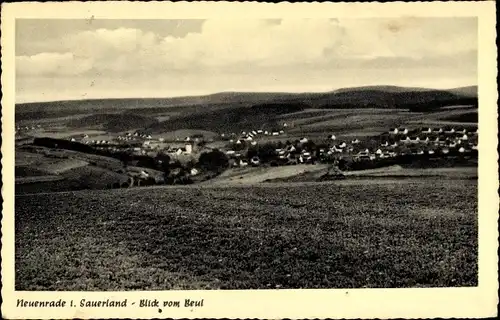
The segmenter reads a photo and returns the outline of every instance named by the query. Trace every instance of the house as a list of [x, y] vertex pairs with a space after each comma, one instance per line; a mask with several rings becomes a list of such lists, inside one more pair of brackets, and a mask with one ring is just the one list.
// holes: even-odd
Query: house
[[301, 144], [302, 143], [307, 143], [308, 141], [308, 139], [304, 137], [303, 137], [299, 140]]
[[235, 141], [232, 139], [230, 139], [229, 142], [232, 143]]
[[427, 151], [429, 155], [433, 155], [435, 152], [435, 151], [431, 149]]
[[258, 135], [259, 134], [262, 134], [263, 132], [263, 130], [257, 130]]
[[468, 138], [467, 134], [463, 134], [463, 137], [462, 135], [461, 140], [468, 140]]
[[390, 128], [389, 133], [390, 134], [395, 134], [393, 135], [398, 134], [398, 129], [396, 128]]
[[288, 152], [292, 152], [296, 151], [296, 149], [294, 145], [290, 145], [286, 147], [286, 149]]
[[251, 144], [251, 145], [255, 145], [253, 146], [257, 145], [257, 142], [256, 141], [252, 141]]
[[280, 134], [284, 134], [284, 130], [280, 130], [279, 132]]
[[461, 153], [464, 153], [465, 152], [465, 148], [464, 147], [460, 147], [458, 151]]
[[417, 155], [423, 155], [424, 153], [424, 151], [419, 149], [417, 152]]
[[257, 133], [254, 129], [251, 133], [253, 136], [257, 135]]
[[358, 139], [354, 139], [356, 140], [352, 140], [351, 143], [352, 144], [356, 144], [360, 143], [360, 140]]
[[226, 155], [234, 155], [235, 153], [235, 151], [233, 150], [228, 150], [227, 152], [226, 150]]
[[477, 144], [473, 144], [475, 145], [472, 145], [472, 150], [478, 150], [478, 148]]
[[328, 139], [332, 140], [336, 140], [336, 136], [332, 134], [328, 136]]
[[398, 144], [399, 143], [395, 142], [390, 146], [394, 148], [398, 146]]
[[419, 138], [421, 142], [425, 142], [426, 143], [430, 141], [429, 137], [427, 136], [423, 137], [419, 137]]
[[191, 140], [190, 137], [186, 137], [185, 140], [186, 141], [190, 141]]
[[453, 148], [454, 148], [458, 145], [454, 142], [450, 142], [448, 145], [448, 147]]
[[69, 141], [74, 142], [77, 140], [75, 138], [70, 138], [72, 139]]
[[386, 140], [385, 142], [380, 145], [380, 146], [385, 147], [389, 146], [389, 144]]
[[248, 162], [244, 160], [240, 160], [239, 164], [241, 168], [242, 167], [248, 166]]
[[418, 143], [420, 142], [420, 138], [417, 136], [413, 136], [409, 138], [410, 140], [410, 142], [414, 143]]
[[247, 134], [246, 131], [242, 131], [241, 135], [245, 136]]
[[401, 141], [399, 142], [406, 143], [411, 141], [410, 137], [406, 136], [407, 137], [403, 137], [399, 140]]
[[191, 154], [193, 150], [193, 145], [191, 144], [186, 144], [185, 147], [185, 153], [187, 154]]
[[345, 148], [347, 146], [345, 142], [343, 142], [338, 146], [341, 148]]
[[455, 131], [458, 133], [465, 134], [467, 133], [467, 129], [465, 128], [459, 128]]
[[434, 128], [432, 132], [438, 134], [443, 132], [443, 129], [441, 128]]
[[250, 136], [249, 136], [245, 139], [248, 141], [252, 141], [254, 139]]
[[455, 129], [452, 127], [450, 128], [446, 128], [445, 131], [446, 134], [450, 134], [455, 133]]
[[256, 166], [260, 164], [260, 160], [258, 156], [255, 156], [251, 158], [250, 163], [254, 166]]
[[287, 127], [288, 126], [286, 122], [285, 124], [284, 122], [283, 127]]
[[384, 152], [380, 149], [377, 149], [375, 153], [379, 155], [382, 155], [383, 153]]
[[422, 128], [421, 131], [423, 133], [432, 133], [432, 129], [429, 127], [425, 127], [427, 128]]
[[269, 135], [269, 132], [267, 131], [264, 132], [265, 135]]
[[242, 140], [238, 139], [236, 142], [236, 144], [242, 144]]
[[397, 129], [399, 134], [408, 134], [408, 129], [406, 128], [401, 127]]
[[193, 176], [197, 175], [199, 172], [199, 170], [195, 168], [193, 168], [190, 170], [190, 174]]
[[272, 134], [272, 136], [278, 136], [279, 134], [279, 132], [273, 131]]
[[449, 149], [448, 148], [445, 148], [441, 149], [441, 152], [444, 154], [448, 154], [449, 153]]

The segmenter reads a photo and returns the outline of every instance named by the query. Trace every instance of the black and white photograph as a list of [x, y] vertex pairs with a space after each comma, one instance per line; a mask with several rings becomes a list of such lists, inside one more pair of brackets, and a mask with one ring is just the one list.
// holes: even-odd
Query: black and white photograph
[[[479, 109], [496, 108], [479, 102], [479, 18], [475, 16], [336, 16], [333, 10], [330, 17], [168, 18], [16, 18], [14, 37], [15, 64], [13, 169], [14, 290], [35, 292], [214, 291], [236, 290], [283, 291], [303, 289], [477, 288], [479, 284], [479, 147], [494, 149], [478, 142], [485, 129], [479, 127]], [[201, 307], [205, 301], [194, 299], [190, 307]], [[98, 307], [89, 299], [82, 307]], [[106, 301], [108, 307], [120, 301]]]

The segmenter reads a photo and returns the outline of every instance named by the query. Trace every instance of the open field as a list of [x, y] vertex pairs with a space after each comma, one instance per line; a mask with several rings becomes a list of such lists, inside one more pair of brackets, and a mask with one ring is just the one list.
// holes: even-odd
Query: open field
[[221, 184], [251, 184], [263, 182], [269, 179], [274, 179], [290, 177], [305, 173], [305, 172], [309, 173], [322, 172], [328, 168], [328, 164], [317, 164], [315, 165], [299, 164], [298, 165], [273, 167], [253, 167], [230, 169], [226, 171], [214, 179], [206, 182], [206, 184], [220, 185]]
[[451, 183], [440, 178], [427, 177], [404, 179], [379, 179], [375, 178], [318, 183], [263, 184], [250, 186], [215, 187], [211, 186], [157, 187], [99, 191], [87, 191], [19, 196], [15, 199], [16, 290], [150, 290], [173, 289], [241, 289], [395, 287], [477, 286], [477, 180], [464, 179]]

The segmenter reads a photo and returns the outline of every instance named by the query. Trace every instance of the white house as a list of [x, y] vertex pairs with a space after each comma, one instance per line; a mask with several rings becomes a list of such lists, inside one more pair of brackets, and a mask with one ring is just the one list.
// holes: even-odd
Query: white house
[[251, 133], [253, 134], [251, 135], [255, 135], [253, 136], [257, 135], [257, 133], [254, 129]]
[[383, 147], [386, 147], [390, 144], [386, 141], [380, 145]]
[[465, 152], [465, 148], [464, 147], [460, 147], [458, 151], [461, 153], [464, 153]]
[[398, 134], [399, 130], [398, 132], [398, 128], [391, 128], [389, 131], [390, 134]]
[[425, 128], [422, 128], [421, 132], [424, 133], [432, 133], [432, 129], [429, 127]]
[[332, 140], [336, 140], [336, 136], [333, 134], [332, 134], [328, 136], [328, 139]]
[[303, 137], [299, 140], [301, 144], [302, 143], [307, 143], [308, 141], [308, 139], [304, 137]]
[[234, 155], [235, 153], [235, 151], [233, 150], [228, 150], [227, 152], [226, 150], [226, 155]]
[[252, 141], [254, 139], [250, 136], [249, 136], [245, 139], [248, 141]]
[[358, 139], [353, 140], [351, 142], [352, 144], [356, 144], [360, 143], [360, 140]]
[[344, 148], [348, 145], [344, 142], [343, 142], [339, 145], [340, 148]]
[[260, 160], [259, 157], [255, 156], [253, 157], [252, 157], [250, 161], [252, 165], [258, 165], [260, 164]]
[[242, 144], [242, 142], [239, 138], [236, 142], [236, 144]]
[[381, 149], [377, 149], [375, 153], [379, 155], [383, 154], [383, 151]]
[[399, 134], [408, 134], [408, 129], [406, 128], [399, 128], [397, 129]]
[[193, 150], [193, 148], [192, 144], [186, 144], [185, 147], [185, 153], [187, 154], [191, 154]]
[[193, 167], [190, 171], [190, 174], [194, 176], [198, 174], [199, 173], [198, 169], [194, 168]]
[[463, 140], [468, 140], [468, 138], [467, 134], [465, 134], [460, 138]]
[[279, 134], [279, 132], [272, 132], [272, 136], [278, 136]]
[[259, 130], [261, 129], [257, 130], [258, 135], [259, 134], [262, 134], [263, 132], [263, 130]]
[[248, 162], [244, 160], [240, 160], [240, 164], [239, 162], [240, 167], [243, 167], [248, 166]]
[[256, 141], [252, 141], [251, 144], [252, 145], [257, 145], [257, 142]]

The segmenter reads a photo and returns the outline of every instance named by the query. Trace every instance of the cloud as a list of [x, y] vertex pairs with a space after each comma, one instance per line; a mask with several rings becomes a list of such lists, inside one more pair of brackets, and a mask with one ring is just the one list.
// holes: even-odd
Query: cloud
[[162, 35], [156, 32], [129, 27], [103, 28], [82, 31], [58, 37], [37, 46], [43, 52], [32, 55], [18, 56], [16, 60], [17, 73], [21, 76], [44, 76], [49, 75], [72, 76], [89, 73], [122, 75], [145, 74], [158, 74], [168, 72], [211, 72], [215, 70], [231, 72], [236, 67], [241, 72], [254, 72], [266, 68], [289, 68], [299, 65], [314, 68], [332, 68], [353, 67], [365, 65], [391, 67], [391, 61], [397, 62], [398, 67], [435, 63], [446, 64], [449, 57], [452, 64], [462, 60], [466, 63], [474, 63], [471, 52], [477, 52], [477, 20], [472, 18], [406, 18], [402, 19], [294, 19], [272, 20], [206, 20], [196, 32], [184, 32], [182, 36]]
[[16, 57], [16, 73], [21, 76], [26, 75], [77, 75], [86, 72], [92, 68], [92, 59], [84, 59], [76, 58], [73, 53], [68, 52], [66, 53], [42, 53], [30, 56], [20, 56]]

